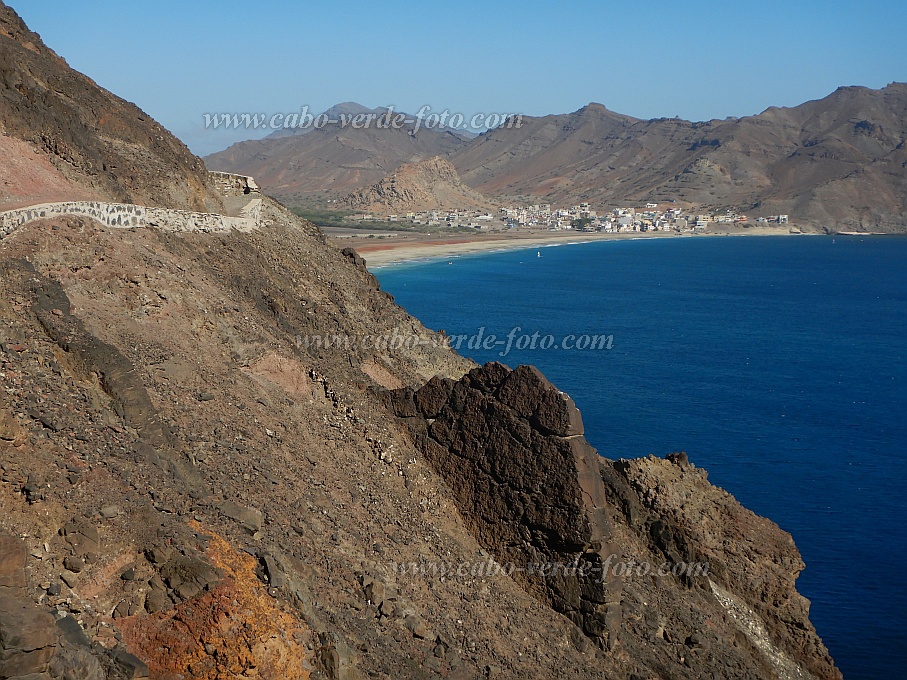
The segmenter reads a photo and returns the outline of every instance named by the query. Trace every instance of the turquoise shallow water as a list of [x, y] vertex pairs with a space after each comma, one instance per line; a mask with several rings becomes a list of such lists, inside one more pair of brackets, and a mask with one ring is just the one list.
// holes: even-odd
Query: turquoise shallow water
[[[907, 588], [902, 570], [907, 564], [904, 487], [907, 479], [907, 372], [904, 360], [907, 335], [907, 237], [764, 237], [666, 239], [604, 242], [471, 256], [385, 268], [376, 272], [383, 288], [429, 327], [467, 336], [495, 334], [504, 342], [515, 326], [514, 343], [460, 351], [478, 361], [500, 360], [512, 366], [531, 362], [574, 398], [583, 413], [587, 437], [603, 456], [617, 458], [686, 450], [693, 461], [746, 506], [791, 532], [807, 565], [798, 582], [799, 591], [812, 601], [811, 618], [846, 678], [900, 678], [907, 665]], [[566, 350], [558, 347], [567, 335], [614, 335], [611, 350]], [[515, 349], [517, 339], [539, 332], [536, 348]], [[545, 335], [553, 335], [554, 347], [544, 350], [538, 347]]]

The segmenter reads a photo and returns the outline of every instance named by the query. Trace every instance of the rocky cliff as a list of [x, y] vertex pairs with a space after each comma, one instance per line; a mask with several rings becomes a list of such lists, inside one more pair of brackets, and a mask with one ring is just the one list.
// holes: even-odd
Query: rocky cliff
[[513, 371], [497, 363], [474, 369], [458, 381], [434, 378], [419, 390], [400, 389], [387, 393], [384, 400], [410, 431], [415, 445], [446, 483], [470, 531], [526, 591], [576, 624], [573, 641], [581, 650], [596, 646], [610, 660], [622, 659], [621, 677], [717, 676], [722, 677], [838, 677], [835, 667], [808, 619], [808, 602], [797, 593], [793, 583], [804, 566], [790, 536], [772, 523], [745, 510], [725, 492], [710, 485], [704, 472], [690, 464], [685, 454], [670, 454], [666, 460], [648, 459], [611, 461], [599, 457], [583, 436], [582, 418], [572, 401], [532, 367], [522, 366]]

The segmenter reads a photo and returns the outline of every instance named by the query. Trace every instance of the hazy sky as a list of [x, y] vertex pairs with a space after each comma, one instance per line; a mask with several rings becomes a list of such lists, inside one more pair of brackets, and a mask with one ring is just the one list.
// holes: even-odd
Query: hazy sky
[[432, 111], [540, 114], [571, 112], [594, 100], [618, 112], [644, 118], [681, 116], [692, 121], [754, 114], [772, 105], [791, 106], [827, 95], [841, 85], [882, 86], [907, 79], [907, 0], [764, 0], [743, 3], [732, 0], [585, 2], [399, 2], [387, 0], [324, 2], [273, 0], [268, 3], [196, 0], [161, 0], [137, 3], [121, 0], [8, 0], [32, 28], [73, 66], [115, 93], [139, 105], [201, 154], [223, 149], [234, 141], [264, 134], [204, 129], [203, 113], [291, 113], [306, 105], [316, 113], [344, 100], [414, 112], [427, 104]]

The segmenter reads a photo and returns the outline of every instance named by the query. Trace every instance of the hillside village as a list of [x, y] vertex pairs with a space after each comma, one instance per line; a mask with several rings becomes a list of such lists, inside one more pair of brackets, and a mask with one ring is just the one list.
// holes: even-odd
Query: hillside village
[[370, 213], [357, 215], [356, 219], [366, 221], [383, 220], [417, 225], [456, 228], [471, 228], [483, 231], [519, 229], [562, 231], [574, 230], [587, 232], [624, 233], [661, 231], [692, 232], [705, 230], [712, 224], [788, 224], [789, 216], [785, 214], [750, 219], [734, 209], [718, 212], [685, 213], [681, 208], [661, 206], [655, 203], [647, 203], [644, 207], [616, 208], [608, 210], [595, 210], [588, 202], [565, 208], [558, 208], [546, 203], [526, 206], [510, 206], [500, 208], [496, 215], [489, 211], [461, 210], [444, 211], [438, 210], [393, 214], [381, 217]]

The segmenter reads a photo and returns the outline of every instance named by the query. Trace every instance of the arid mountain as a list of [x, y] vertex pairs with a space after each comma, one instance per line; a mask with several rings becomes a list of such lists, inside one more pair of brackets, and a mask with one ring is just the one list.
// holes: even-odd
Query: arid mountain
[[[316, 117], [320, 115], [326, 116], [330, 120], [340, 120], [340, 116], [354, 116], [364, 114], [379, 113], [377, 110], [371, 109], [355, 102], [343, 102], [329, 108], [320, 114], [313, 112], [309, 112]], [[291, 128], [278, 130], [268, 135], [265, 139], [277, 139], [307, 134], [316, 128], [313, 125]]]
[[0, 2], [0, 170], [5, 182], [0, 188], [0, 207], [74, 198], [98, 197], [111, 200], [200, 210], [221, 208], [220, 198], [208, 181], [205, 166], [183, 144], [141, 110], [101, 88], [85, 76], [69, 68], [64, 60], [43, 44], [39, 36], [29, 30], [11, 8]]
[[[372, 114], [378, 116], [388, 113], [389, 109], [385, 107], [371, 109], [355, 102], [343, 102], [329, 108], [320, 114], [311, 113], [314, 117], [323, 116], [332, 121], [352, 120], [355, 116]], [[265, 139], [276, 139], [307, 134], [316, 128], [313, 124], [307, 126], [278, 130], [268, 135]], [[473, 139], [477, 135], [472, 132], [440, 126], [435, 126], [435, 131], [448, 131], [465, 140]], [[415, 116], [404, 113], [405, 118], [415, 119]]]
[[375, 124], [357, 129], [350, 125], [328, 124], [307, 134], [242, 142], [233, 145], [224, 151], [205, 157], [205, 162], [209, 169], [253, 175], [268, 194], [290, 203], [298, 199], [324, 194], [335, 198], [378, 182], [405, 163], [418, 161], [440, 155], [448, 155], [468, 142], [453, 132], [422, 128], [415, 134], [412, 126], [380, 128]]
[[[808, 618], [808, 604], [793, 587], [803, 563], [788, 533], [746, 510], [681, 457], [614, 462], [599, 458], [582, 436], [582, 420], [571, 402], [532, 369], [473, 368], [380, 292], [359, 259], [331, 247], [317, 230], [268, 201], [265, 226], [255, 233], [170, 234], [151, 229], [106, 229], [83, 218], [32, 222], [0, 243], [0, 367], [7, 380], [0, 401], [0, 677], [96, 680], [142, 677], [216, 679], [231, 677], [352, 679], [450, 677], [519, 679], [641, 677], [840, 677]], [[601, 571], [631, 558], [654, 569], [707, 565], [710, 571], [610, 575]], [[591, 569], [583, 579], [533, 576], [533, 563], [567, 571], [577, 559]], [[401, 347], [375, 338], [420, 338]]]
[[[0, 230], [0, 678], [4, 680], [256, 679], [267, 680], [611, 678], [841, 678], [808, 618], [809, 604], [794, 588], [803, 563], [789, 533], [746, 510], [680, 454], [627, 461], [601, 459], [585, 439], [582, 418], [574, 403], [532, 367], [476, 366], [393, 303], [353, 250], [338, 250], [315, 227], [263, 196], [250, 229], [217, 232], [103, 224], [83, 215], [48, 218], [40, 213]], [[91, 190], [115, 197], [114, 188], [172, 209], [210, 200], [194, 159], [164, 134], [142, 147], [143, 126], [122, 124], [117, 138], [85, 123], [54, 127], [56, 139], [69, 139], [77, 168], [98, 162]], [[72, 83], [80, 102], [118, 102], [58, 62], [42, 61], [42, 82]], [[9, 177], [70, 178], [47, 156], [18, 157]], [[19, 140], [49, 134], [52, 109], [36, 109], [34, 133], [13, 116]], [[46, 49], [19, 24], [19, 38], [0, 34], [2, 50], [25, 35], [38, 55]], [[246, 199], [247, 183], [220, 182], [225, 197]], [[142, 174], [111, 173], [138, 157], [149, 161]], [[6, 62], [6, 81], [27, 83], [13, 62]], [[70, 188], [83, 189], [84, 175], [72, 169]]]
[[683, 204], [739, 207], [754, 214], [790, 214], [797, 220], [832, 229], [907, 230], [907, 84], [894, 83], [880, 90], [854, 87], [841, 88], [824, 99], [789, 108], [771, 108], [757, 116], [699, 123], [675, 119], [640, 120], [612, 113], [599, 104], [591, 104], [572, 114], [523, 119], [523, 127], [490, 131], [450, 157], [465, 182], [487, 195], [564, 203], [587, 201], [607, 204], [675, 200]]
[[481, 194], [463, 184], [453, 166], [447, 161], [438, 156], [412, 164], [404, 164], [393, 173], [370, 187], [353, 192], [339, 201], [342, 206], [359, 211], [386, 214], [414, 211], [466, 209], [471, 210], [489, 210], [494, 203]]

